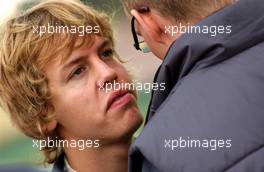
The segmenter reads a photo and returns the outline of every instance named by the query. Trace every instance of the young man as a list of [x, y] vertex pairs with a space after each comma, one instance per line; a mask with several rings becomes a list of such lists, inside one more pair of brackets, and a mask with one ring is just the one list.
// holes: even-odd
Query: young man
[[128, 149], [132, 140], [133, 134], [141, 124], [142, 118], [136, 103], [136, 96], [134, 91], [124, 87], [108, 87], [115, 83], [122, 84], [132, 82], [128, 73], [119, 61], [114, 48], [113, 34], [109, 19], [105, 14], [97, 11], [90, 7], [83, 4], [79, 1], [73, 0], [64, 1], [58, 0], [49, 0], [36, 5], [19, 16], [12, 18], [6, 23], [1, 35], [0, 50], [0, 91], [1, 105], [9, 112], [14, 123], [27, 135], [35, 139], [33, 147], [41, 149], [45, 154], [47, 163], [55, 163], [53, 172], [90, 172], [99, 172], [103, 171], [114, 172], [122, 172], [127, 171], [128, 158]]
[[[263, 69], [264, 63], [263, 53], [264, 49], [264, 17], [263, 13], [264, 5], [263, 0], [240, 0], [236, 2], [229, 0], [188, 0], [184, 1], [176, 0], [122, 0], [123, 4], [127, 12], [132, 14], [132, 30], [136, 49], [146, 52], [148, 48], [155, 55], [163, 61], [155, 77], [154, 82], [161, 83], [166, 83], [166, 91], [153, 91], [146, 124], [141, 134], [130, 149], [130, 172], [213, 172], [244, 172], [248, 171], [255, 172], [264, 171], [264, 134], [264, 73]], [[145, 39], [139, 43], [136, 33]]]

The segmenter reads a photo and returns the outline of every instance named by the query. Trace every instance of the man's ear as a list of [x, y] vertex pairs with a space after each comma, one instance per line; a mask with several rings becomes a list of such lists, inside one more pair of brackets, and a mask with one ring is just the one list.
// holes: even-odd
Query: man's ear
[[148, 11], [143, 13], [141, 13], [134, 9], [131, 10], [131, 15], [134, 16], [140, 26], [140, 32], [145, 32], [140, 34], [142, 35], [142, 36], [147, 34], [150, 38], [154, 39], [154, 41], [159, 42], [160, 42], [163, 40], [161, 39], [162, 31], [155, 19], [155, 16], [152, 11]]
[[57, 127], [58, 123], [55, 117], [54, 116], [51, 120], [43, 125], [42, 128], [44, 132], [49, 134], [54, 132], [54, 131]]

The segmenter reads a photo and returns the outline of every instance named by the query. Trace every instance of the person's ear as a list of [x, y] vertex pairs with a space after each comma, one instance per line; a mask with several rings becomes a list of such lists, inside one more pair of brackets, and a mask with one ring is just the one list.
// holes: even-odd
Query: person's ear
[[58, 123], [55, 117], [53, 118], [48, 122], [46, 123], [42, 126], [44, 132], [48, 134], [53, 133], [57, 127]]
[[131, 11], [131, 15], [134, 16], [138, 23], [140, 28], [140, 32], [145, 32], [144, 33], [140, 33], [141, 35], [142, 36], [147, 35], [155, 41], [157, 42], [161, 42], [162, 40], [161, 38], [162, 32], [161, 28], [160, 28], [158, 23], [156, 22], [155, 17], [152, 11], [142, 12], [143, 13], [136, 11], [138, 10], [132, 9]]

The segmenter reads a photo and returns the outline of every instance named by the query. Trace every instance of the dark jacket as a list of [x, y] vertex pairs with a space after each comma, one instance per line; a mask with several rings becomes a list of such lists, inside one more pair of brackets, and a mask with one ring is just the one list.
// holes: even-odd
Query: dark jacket
[[[228, 34], [218, 34], [214, 37], [209, 34], [185, 34], [173, 43], [168, 52], [155, 77], [154, 83], [166, 83], [166, 91], [154, 91], [146, 124], [142, 132], [130, 149], [129, 162], [129, 172], [137, 172], [141, 171], [148, 172], [264, 172], [264, 166], [264, 0], [239, 0], [236, 4], [222, 9], [198, 23], [199, 26], [232, 26], [232, 32]], [[217, 149], [213, 150], [214, 140], [217, 140]], [[181, 148], [180, 140], [184, 140]]]
[[53, 167], [52, 172], [66, 172], [65, 165], [64, 156], [65, 158], [64, 153], [62, 153], [58, 158], [55, 163]]

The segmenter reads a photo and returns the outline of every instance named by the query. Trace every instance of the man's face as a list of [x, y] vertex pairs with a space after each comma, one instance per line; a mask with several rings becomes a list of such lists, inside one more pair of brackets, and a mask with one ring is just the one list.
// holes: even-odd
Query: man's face
[[124, 137], [131, 136], [143, 121], [136, 103], [135, 93], [127, 90], [111, 90], [107, 92], [101, 87], [108, 83], [113, 83], [114, 81], [118, 83], [131, 82], [128, 74], [124, 67], [113, 58], [113, 47], [109, 41], [99, 36], [95, 36], [95, 40], [93, 46], [84, 46], [74, 50], [68, 58], [62, 62], [60, 58], [55, 59], [52, 63], [45, 68], [45, 73], [47, 76], [49, 82], [49, 86], [52, 96], [52, 104], [54, 107], [54, 111], [58, 124], [59, 135], [64, 139], [99, 139], [103, 142], [107, 143], [116, 141]]

